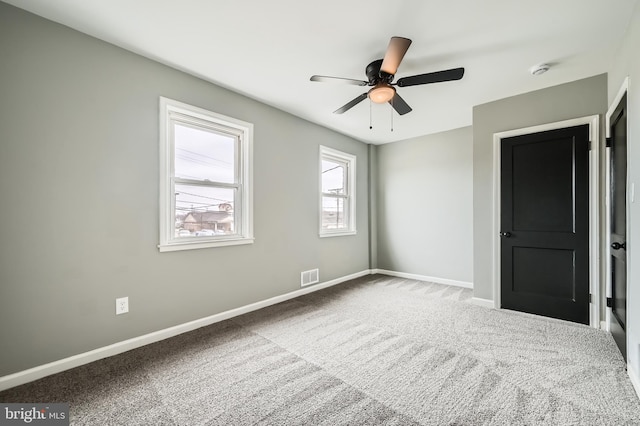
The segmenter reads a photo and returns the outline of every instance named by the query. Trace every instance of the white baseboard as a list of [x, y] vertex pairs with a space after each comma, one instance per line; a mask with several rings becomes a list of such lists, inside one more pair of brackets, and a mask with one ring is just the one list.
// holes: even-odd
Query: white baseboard
[[494, 300], [472, 297], [470, 301], [470, 303], [471, 303], [475, 305], [484, 307], [489, 308], [495, 308], [495, 305]]
[[288, 293], [196, 320], [133, 338], [59, 360], [12, 374], [0, 377], [0, 391], [4, 390], [95, 361], [112, 356], [156, 342], [253, 311], [285, 301], [354, 279], [371, 274], [371, 270], [365, 270], [360, 272], [321, 283]]
[[630, 363], [628, 363], [627, 366], [627, 373], [638, 396], [640, 399], [640, 376], [639, 376], [637, 371], [634, 370], [634, 369]]
[[385, 275], [395, 276], [397, 277], [417, 280], [442, 284], [466, 288], [473, 289], [473, 283], [469, 282], [455, 280], [443, 278], [413, 274], [393, 271], [381, 269], [374, 269], [370, 272], [373, 274], [377, 273]]

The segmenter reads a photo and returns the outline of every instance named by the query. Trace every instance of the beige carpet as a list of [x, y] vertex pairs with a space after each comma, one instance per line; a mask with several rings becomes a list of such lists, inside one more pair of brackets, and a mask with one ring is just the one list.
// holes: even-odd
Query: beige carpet
[[0, 402], [70, 402], [72, 424], [83, 425], [160, 425], [622, 425], [640, 425], [640, 404], [625, 371], [623, 361], [609, 334], [576, 324], [519, 313], [482, 308], [469, 303], [471, 290], [378, 275], [362, 278], [283, 303], [0, 393]]

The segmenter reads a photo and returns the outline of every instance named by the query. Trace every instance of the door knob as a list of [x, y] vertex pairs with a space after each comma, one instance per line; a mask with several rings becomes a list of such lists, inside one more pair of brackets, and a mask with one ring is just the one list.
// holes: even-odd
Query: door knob
[[611, 244], [611, 248], [615, 250], [621, 249], [625, 249], [626, 251], [626, 243], [622, 243], [615, 242]]
[[502, 237], [508, 238], [511, 237], [511, 233], [507, 231], [508, 232], [501, 232], [500, 235]]

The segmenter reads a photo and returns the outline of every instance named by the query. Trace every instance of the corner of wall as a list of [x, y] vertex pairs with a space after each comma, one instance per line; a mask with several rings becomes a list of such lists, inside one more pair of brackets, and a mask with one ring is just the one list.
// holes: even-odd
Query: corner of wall
[[370, 143], [368, 146], [368, 199], [369, 221], [369, 269], [376, 269], [378, 266], [378, 252], [377, 229], [378, 225], [377, 216], [377, 202], [378, 180], [378, 146]]

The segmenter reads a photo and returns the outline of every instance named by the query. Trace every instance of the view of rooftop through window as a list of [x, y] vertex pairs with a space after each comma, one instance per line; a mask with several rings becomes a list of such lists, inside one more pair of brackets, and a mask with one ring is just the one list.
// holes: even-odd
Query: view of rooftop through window
[[234, 233], [234, 202], [236, 189], [232, 186], [236, 181], [236, 137], [200, 127], [196, 128], [177, 122], [174, 126], [175, 175], [182, 183], [175, 183], [175, 237], [202, 237]]

